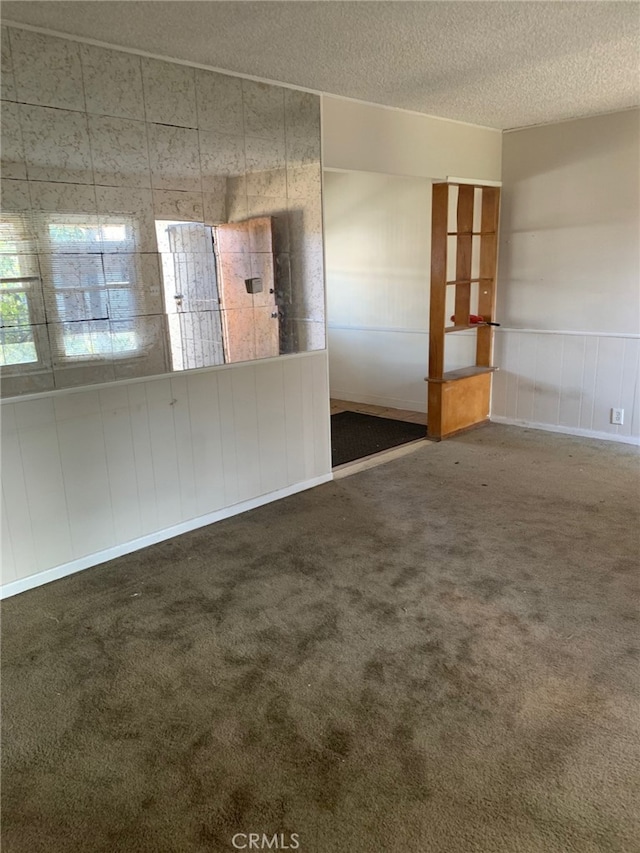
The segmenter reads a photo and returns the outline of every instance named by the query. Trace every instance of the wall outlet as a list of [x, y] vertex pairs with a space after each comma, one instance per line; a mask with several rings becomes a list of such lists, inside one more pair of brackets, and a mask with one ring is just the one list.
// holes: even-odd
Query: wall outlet
[[611, 413], [610, 420], [611, 424], [620, 425], [624, 424], [624, 409], [616, 408], [612, 408]]

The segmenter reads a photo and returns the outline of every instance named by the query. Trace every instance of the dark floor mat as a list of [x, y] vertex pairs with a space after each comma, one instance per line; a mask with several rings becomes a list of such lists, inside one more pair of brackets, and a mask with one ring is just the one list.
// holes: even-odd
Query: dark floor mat
[[400, 445], [426, 437], [426, 429], [424, 425], [348, 411], [331, 415], [331, 431], [332, 463], [333, 467]]

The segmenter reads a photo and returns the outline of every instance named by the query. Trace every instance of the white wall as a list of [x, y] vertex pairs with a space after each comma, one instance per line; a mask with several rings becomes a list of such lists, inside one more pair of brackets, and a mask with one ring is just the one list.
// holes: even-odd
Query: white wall
[[309, 486], [330, 478], [327, 370], [327, 352], [316, 352], [86, 389], [60, 391], [2, 403], [2, 546], [3, 594], [12, 594]]
[[425, 371], [427, 344], [430, 247], [431, 184], [428, 179], [416, 179], [358, 172], [326, 172], [324, 182], [327, 289], [327, 308], [331, 397], [400, 408], [425, 409]]
[[[492, 418], [626, 440], [640, 437], [640, 395], [638, 389], [640, 339], [640, 113], [636, 110], [508, 133], [504, 135], [502, 212], [497, 316], [503, 325], [496, 337], [496, 362], [502, 370], [494, 376]], [[609, 423], [611, 407], [626, 409], [624, 426], [614, 426]]]
[[[328, 337], [331, 397], [425, 412], [428, 341], [432, 180], [451, 176], [493, 181], [500, 178], [501, 134], [497, 131], [324, 96], [323, 111], [324, 192]], [[447, 336], [447, 369], [473, 363], [475, 334]]]
[[502, 133], [496, 130], [374, 105], [365, 104], [324, 95], [322, 99], [323, 121], [323, 161], [326, 168], [377, 172], [390, 174], [440, 179], [450, 176], [489, 180], [501, 180], [501, 164]]

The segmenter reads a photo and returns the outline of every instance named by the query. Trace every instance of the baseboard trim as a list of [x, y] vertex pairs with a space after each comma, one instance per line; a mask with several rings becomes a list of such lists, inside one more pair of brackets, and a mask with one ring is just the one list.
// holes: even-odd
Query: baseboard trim
[[157, 543], [259, 507], [333, 480], [333, 474], [329, 473], [324, 475], [283, 488], [186, 521], [116, 546], [109, 548], [0, 586], [0, 599], [4, 599], [98, 565]]
[[640, 437], [612, 434], [599, 431], [583, 429], [543, 423], [532, 422], [494, 415], [490, 415], [490, 422], [516, 426], [526, 428], [535, 429], [580, 437], [591, 438], [610, 441], [638, 446], [640, 446]]

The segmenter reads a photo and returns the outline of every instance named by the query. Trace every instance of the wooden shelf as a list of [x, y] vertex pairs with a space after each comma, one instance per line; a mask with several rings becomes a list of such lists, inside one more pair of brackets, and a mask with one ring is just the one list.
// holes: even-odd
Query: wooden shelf
[[426, 381], [440, 384], [448, 382], [453, 382], [471, 377], [494, 373], [498, 368], [494, 366], [488, 367], [471, 366], [451, 371], [446, 371], [441, 379], [428, 378]]
[[481, 323], [471, 323], [466, 325], [462, 324], [458, 324], [451, 326], [445, 326], [444, 330], [445, 334], [449, 333], [453, 333], [466, 330], [470, 330], [481, 329], [489, 327], [496, 325], [489, 322], [483, 322]]
[[[495, 314], [495, 282], [500, 188], [481, 186], [482, 192], [478, 197], [472, 185], [458, 185], [457, 199], [450, 191], [452, 184], [438, 183], [433, 185], [431, 258], [431, 278], [428, 397], [428, 435], [437, 440], [486, 421], [489, 414], [492, 374], [493, 325], [471, 323], [468, 318], [476, 314], [484, 318], [493, 318]], [[475, 365], [444, 372], [446, 334], [475, 330]], [[473, 247], [477, 244], [474, 237], [479, 245], [478, 267], [472, 268]], [[455, 287], [455, 304], [449, 307], [448, 286]], [[477, 303], [472, 308], [473, 284], [477, 284]], [[450, 219], [450, 205], [456, 203], [455, 220]], [[450, 268], [455, 278], [449, 282], [446, 274]], [[456, 322], [456, 318], [467, 318], [467, 322]], [[449, 236], [457, 237], [455, 241], [448, 241]], [[448, 230], [455, 221], [454, 230]]]
[[469, 324], [467, 325], [455, 325], [443, 328], [446, 335], [448, 333], [453, 333], [466, 330], [475, 329], [482, 327], [486, 324]]

